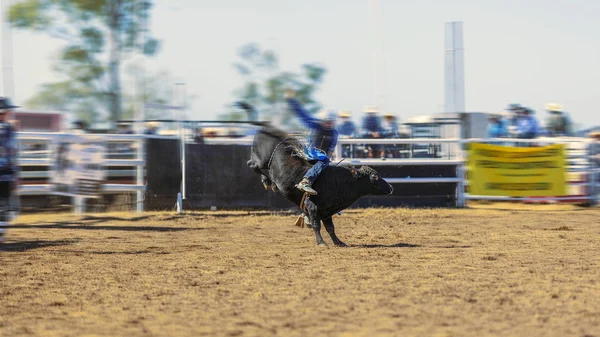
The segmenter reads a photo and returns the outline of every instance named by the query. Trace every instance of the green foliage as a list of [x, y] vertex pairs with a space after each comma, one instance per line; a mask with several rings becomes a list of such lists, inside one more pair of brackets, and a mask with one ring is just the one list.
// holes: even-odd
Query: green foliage
[[159, 43], [146, 32], [144, 27], [153, 3], [149, 0], [22, 0], [11, 6], [8, 11], [8, 19], [13, 27], [44, 32], [51, 36], [65, 41], [66, 45], [59, 54], [59, 60], [53, 69], [65, 77], [63, 81], [42, 85], [40, 91], [28, 101], [36, 108], [68, 110], [90, 121], [101, 121], [105, 115], [112, 121], [122, 118], [123, 109], [121, 102], [124, 95], [121, 88], [122, 58], [135, 53], [152, 56], [159, 50]]
[[[288, 88], [296, 89], [298, 99], [312, 114], [320, 108], [320, 103], [314, 98], [314, 94], [323, 80], [326, 70], [323, 66], [315, 64], [306, 64], [302, 66], [302, 71], [298, 73], [283, 71], [279, 68], [279, 60], [275, 52], [268, 50], [262, 50], [257, 44], [248, 44], [238, 50], [239, 61], [233, 65], [245, 82], [241, 87], [233, 92], [236, 99], [248, 102], [258, 110], [260, 120], [273, 120], [287, 127], [294, 128], [298, 127], [296, 119], [288, 110], [284, 101], [284, 90]], [[233, 109], [220, 117], [229, 120], [248, 120], [247, 116], [238, 110]]]

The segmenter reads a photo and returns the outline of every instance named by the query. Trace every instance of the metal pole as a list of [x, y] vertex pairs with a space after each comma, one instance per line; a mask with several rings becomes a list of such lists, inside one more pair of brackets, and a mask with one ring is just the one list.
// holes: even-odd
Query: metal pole
[[2, 3], [0, 17], [2, 21], [2, 67], [3, 89], [3, 95], [16, 100], [14, 90], [13, 67], [13, 58], [12, 35], [12, 30], [10, 24], [6, 18], [8, 10], [12, 4], [13, 0], [2, 0]]
[[599, 168], [594, 167], [596, 166], [592, 158], [594, 146], [594, 141], [588, 141], [587, 143], [588, 163], [587, 168], [588, 166], [588, 190], [589, 188], [588, 194], [590, 198], [590, 206], [594, 206], [598, 204], [599, 196], [598, 190], [597, 192], [596, 179], [598, 177], [600, 177], [600, 172], [596, 172]]
[[[136, 175], [136, 183], [139, 187], [144, 185], [145, 178], [144, 174], [145, 170], [145, 160], [144, 155], [145, 139], [141, 138], [136, 141], [138, 142], [137, 157], [138, 160], [142, 160], [144, 164], [138, 165]], [[144, 202], [143, 204], [144, 196], [144, 192], [139, 190], [136, 193], [136, 212], [140, 213], [144, 211]]]
[[385, 66], [384, 43], [383, 35], [381, 25], [382, 18], [381, 17], [381, 5], [380, 0], [370, 0], [371, 8], [371, 16], [372, 20], [371, 27], [373, 27], [372, 36], [372, 53], [374, 65], [375, 94], [378, 106], [381, 111], [387, 109], [387, 97], [385, 87]]

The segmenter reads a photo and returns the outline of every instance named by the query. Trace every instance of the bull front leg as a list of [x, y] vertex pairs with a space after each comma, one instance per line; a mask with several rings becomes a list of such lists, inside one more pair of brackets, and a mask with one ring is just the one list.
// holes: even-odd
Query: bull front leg
[[335, 230], [333, 222], [332, 217], [329, 217], [329, 218], [322, 220], [324, 225], [334, 244], [339, 247], [347, 247], [347, 245], [338, 238], [335, 233]]
[[318, 215], [318, 210], [315, 204], [308, 200], [306, 203], [306, 207], [309, 219], [313, 230], [315, 234], [316, 242], [319, 247], [327, 247], [327, 245], [323, 239], [320, 232], [321, 228], [321, 221]]
[[276, 187], [272, 182], [269, 177], [264, 174], [263, 173], [260, 168], [258, 164], [252, 160], [248, 160], [247, 164], [251, 169], [261, 177], [261, 182], [266, 190], [267, 190], [272, 187], [273, 191], [276, 191]]

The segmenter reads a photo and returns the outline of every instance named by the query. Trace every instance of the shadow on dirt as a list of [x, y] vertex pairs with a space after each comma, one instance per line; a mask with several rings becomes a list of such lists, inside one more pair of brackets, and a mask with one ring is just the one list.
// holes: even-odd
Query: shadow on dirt
[[422, 246], [417, 244], [401, 243], [397, 243], [395, 244], [388, 245], [380, 244], [370, 244], [356, 245], [352, 245], [349, 247], [358, 248], [417, 248]]
[[96, 222], [113, 221], [119, 221], [136, 222], [149, 219], [151, 216], [148, 215], [135, 217], [131, 218], [123, 218], [108, 216], [91, 216], [87, 215], [89, 216], [84, 216], [79, 220], [84, 221], [92, 221]]
[[36, 249], [48, 247], [54, 247], [59, 246], [72, 245], [80, 240], [36, 240], [34, 241], [25, 241], [11, 242], [7, 242], [0, 244], [0, 251], [9, 252], [23, 252]]
[[146, 250], [122, 251], [95, 251], [73, 250], [60, 250], [61, 253], [71, 253], [77, 255], [83, 255], [87, 254], [96, 255], [139, 255], [146, 254], [163, 255], [167, 255], [172, 253], [164, 251]]
[[69, 222], [57, 222], [55, 223], [36, 225], [12, 225], [7, 228], [12, 229], [56, 229], [79, 230], [77, 229], [86, 230], [101, 230], [124, 231], [133, 232], [138, 231], [161, 232], [175, 232], [191, 230], [202, 230], [207, 228], [178, 227], [141, 226], [110, 226], [104, 225], [98, 226], [93, 223]]

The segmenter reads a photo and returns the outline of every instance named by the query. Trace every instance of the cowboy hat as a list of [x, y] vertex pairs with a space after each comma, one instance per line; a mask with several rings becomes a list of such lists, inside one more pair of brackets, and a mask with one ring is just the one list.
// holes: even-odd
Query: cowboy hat
[[548, 103], [546, 106], [546, 110], [550, 112], [562, 112], [562, 107], [560, 104], [556, 103]]
[[377, 107], [375, 106], [366, 106], [364, 110], [367, 113], [378, 113], [379, 111]]
[[338, 117], [342, 118], [346, 118], [351, 117], [351, 115], [350, 111], [344, 110], [343, 110], [338, 113]]
[[6, 97], [0, 97], [0, 110], [5, 110], [12, 109], [20, 107], [18, 106], [13, 105], [10, 99]]

